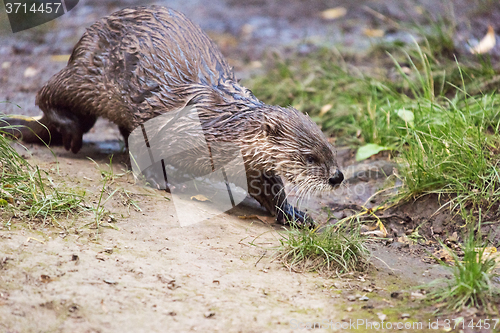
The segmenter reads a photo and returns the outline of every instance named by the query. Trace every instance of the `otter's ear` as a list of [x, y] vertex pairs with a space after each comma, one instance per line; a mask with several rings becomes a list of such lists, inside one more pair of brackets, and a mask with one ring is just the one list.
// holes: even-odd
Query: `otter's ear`
[[282, 129], [280, 124], [272, 123], [266, 120], [265, 120], [263, 124], [262, 125], [262, 129], [266, 136], [271, 137], [278, 137], [282, 135]]

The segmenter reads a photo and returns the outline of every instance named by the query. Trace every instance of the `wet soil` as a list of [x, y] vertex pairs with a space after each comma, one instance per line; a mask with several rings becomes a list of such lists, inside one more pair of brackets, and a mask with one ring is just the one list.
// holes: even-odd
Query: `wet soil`
[[[280, 227], [263, 218], [240, 219], [245, 215], [267, 215], [254, 200], [248, 199], [233, 210], [187, 228], [179, 225], [170, 195], [135, 183], [128, 170], [121, 137], [116, 127], [101, 119], [85, 137], [84, 149], [76, 156], [59, 147], [52, 148], [55, 156], [46, 148], [31, 145], [23, 155], [32, 163], [47, 171], [58, 186], [87, 192], [88, 205], [96, 206], [103, 186], [99, 171], [89, 157], [105, 168], [112, 153], [115, 178], [106, 189], [107, 195], [118, 190], [106, 203], [107, 215], [99, 229], [95, 229], [95, 216], [89, 212], [55, 222], [12, 220], [1, 222], [0, 231], [0, 332], [110, 332], [126, 330], [132, 332], [294, 332], [295, 324], [319, 321], [346, 323], [355, 320], [406, 322], [422, 322], [425, 332], [429, 319], [447, 319], [431, 315], [432, 307], [423, 305], [417, 286], [448, 274], [429, 257], [436, 246], [434, 235], [446, 237], [456, 231], [455, 220], [445, 213], [435, 215], [440, 203], [434, 197], [412, 202], [396, 210], [384, 212], [389, 241], [370, 241], [372, 256], [370, 270], [333, 279], [314, 273], [292, 273], [272, 257], [278, 243]], [[462, 0], [436, 5], [434, 1], [260, 1], [211, 1], [209, 6], [199, 0], [161, 2], [185, 13], [211, 35], [243, 79], [261, 68], [260, 60], [269, 51], [308, 53], [316, 47], [325, 45], [362, 53], [377, 41], [363, 33], [367, 29], [384, 28], [386, 40], [411, 40], [411, 36], [396, 24], [413, 21], [426, 23], [428, 10], [436, 15], [453, 14], [458, 26], [456, 37], [458, 52], [465, 52], [468, 41], [478, 41], [491, 23], [500, 32], [500, 10], [484, 11], [479, 0], [473, 6]], [[40, 27], [16, 34], [9, 33], [4, 11], [0, 12], [0, 97], [2, 113], [37, 115], [41, 112], [34, 104], [36, 91], [55, 73], [64, 67], [73, 46], [89, 25], [99, 18], [125, 6], [152, 3], [148, 1], [106, 1], [86, 0], [59, 19]], [[354, 162], [352, 150], [339, 147], [338, 157], [346, 175], [346, 186], [304, 204], [317, 220], [340, 219], [361, 207], [374, 208], [384, 197], [372, 198], [373, 193], [383, 187], [395, 166], [389, 158], [381, 157], [360, 163]], [[347, 8], [347, 16], [334, 20], [322, 20], [320, 11], [339, 6]], [[412, 243], [407, 238], [417, 229], [429, 242]], [[479, 313], [470, 312], [447, 317], [475, 318]], [[358, 331], [371, 331], [362, 325]], [[329, 328], [317, 331], [341, 331]], [[135, 209], [130, 198], [141, 208]], [[497, 46], [492, 55], [500, 53]]]

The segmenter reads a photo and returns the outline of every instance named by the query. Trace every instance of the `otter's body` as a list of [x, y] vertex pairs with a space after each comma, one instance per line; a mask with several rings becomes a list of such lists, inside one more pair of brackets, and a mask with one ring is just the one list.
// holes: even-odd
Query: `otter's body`
[[[55, 140], [60, 139], [67, 149], [77, 153], [82, 145], [82, 137], [94, 124], [98, 117], [106, 118], [117, 124], [126, 141], [133, 130], [147, 121], [167, 112], [180, 109], [188, 105], [196, 107], [207, 143], [229, 142], [239, 145], [245, 164], [249, 193], [283, 223], [289, 218], [304, 222], [305, 215], [288, 205], [279, 174], [292, 182], [304, 193], [327, 189], [342, 182], [343, 176], [337, 169], [333, 150], [321, 131], [308, 117], [293, 109], [267, 105], [258, 100], [250, 91], [238, 84], [231, 69], [214, 43], [195, 25], [182, 14], [167, 8], [154, 6], [124, 9], [102, 19], [88, 28], [74, 49], [67, 66], [47, 82], [38, 93], [36, 103], [45, 112], [40, 123], [46, 126]], [[48, 140], [47, 129], [39, 125], [31, 127], [40, 138]], [[181, 166], [187, 170], [201, 167], [191, 160]], [[24, 141], [34, 141], [34, 135], [22, 130]]]

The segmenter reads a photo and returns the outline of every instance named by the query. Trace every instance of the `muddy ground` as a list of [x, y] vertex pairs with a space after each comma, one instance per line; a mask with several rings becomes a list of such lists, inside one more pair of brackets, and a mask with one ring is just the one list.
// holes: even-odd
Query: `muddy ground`
[[[117, 190], [104, 206], [109, 211], [99, 229], [95, 229], [95, 216], [90, 211], [56, 221], [25, 221], [14, 218], [2, 221], [0, 228], [0, 332], [295, 332], [300, 323], [324, 321], [323, 331], [343, 331], [337, 326], [360, 319], [359, 331], [370, 331], [365, 322], [421, 322], [424, 328], [401, 331], [429, 331], [429, 321], [451, 319], [459, 315], [437, 317], [431, 314], [432, 306], [421, 304], [419, 288], [411, 288], [448, 274], [431, 260], [428, 253], [434, 247], [408, 243], [404, 237], [424, 222], [422, 233], [431, 239], [434, 234], [445, 236], [455, 230], [447, 214], [431, 216], [438, 207], [437, 201], [409, 203], [403, 210], [393, 212], [387, 225], [391, 242], [372, 241], [369, 245], [373, 253], [368, 271], [330, 279], [315, 273], [293, 273], [275, 259], [273, 248], [279, 245], [281, 227], [257, 218], [243, 219], [239, 216], [267, 215], [254, 200], [248, 199], [229, 212], [188, 227], [179, 226], [170, 194], [140, 186], [128, 171], [120, 135], [115, 127], [104, 121], [100, 121], [85, 137], [84, 149], [76, 156], [54, 146], [53, 154], [45, 147], [29, 146], [27, 152], [16, 146], [31, 163], [47, 171], [61, 189], [71, 188], [86, 192], [87, 204], [96, 207], [103, 185], [99, 170], [91, 158], [105, 170], [113, 153], [114, 180], [106, 186], [106, 196]], [[426, 21], [421, 13], [450, 14], [451, 5], [460, 27], [456, 36], [458, 49], [466, 50], [468, 41], [476, 41], [484, 35], [488, 24], [499, 25], [499, 12], [481, 12], [480, 1], [471, 6], [459, 0], [436, 5], [434, 1], [259, 1], [212, 0], [209, 6], [200, 0], [155, 2], [183, 11], [215, 39], [241, 78], [261, 69], [260, 60], [269, 49], [284, 53], [297, 50], [306, 54], [318, 44], [363, 52], [376, 42], [362, 32], [367, 28], [383, 28], [389, 31], [385, 38], [409, 39], [408, 34], [395, 28], [393, 21]], [[0, 12], [0, 101], [8, 101], [13, 104], [1, 104], [2, 112], [35, 115], [41, 113], [34, 104], [36, 92], [50, 77], [64, 66], [66, 57], [87, 26], [100, 17], [129, 5], [152, 3], [147, 1], [98, 1], [86, 0], [59, 19], [40, 27], [16, 34], [9, 33], [4, 11]], [[350, 149], [339, 147], [338, 157], [349, 181], [339, 191], [316, 198], [305, 205], [318, 220], [324, 220], [328, 207], [338, 219], [350, 212], [343, 205], [377, 205], [368, 199], [395, 169], [388, 157], [355, 164]], [[345, 17], [330, 21], [321, 20], [320, 11], [338, 6], [348, 9]], [[459, 316], [471, 319], [480, 314], [472, 310]]]

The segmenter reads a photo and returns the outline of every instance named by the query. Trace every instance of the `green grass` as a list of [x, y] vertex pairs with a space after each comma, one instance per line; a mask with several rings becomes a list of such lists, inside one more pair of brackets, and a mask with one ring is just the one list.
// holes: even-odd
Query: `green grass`
[[338, 225], [329, 225], [322, 230], [311, 230], [292, 225], [289, 229], [280, 231], [280, 242], [281, 244], [277, 250], [278, 258], [291, 270], [300, 272], [309, 271], [316, 271], [324, 273], [328, 273], [335, 272], [337, 275], [354, 271], [361, 271], [366, 268], [368, 255], [369, 253], [365, 243], [367, 238], [360, 235], [359, 228], [353, 227], [347, 227], [347, 223]]
[[83, 209], [83, 196], [62, 189], [54, 183], [49, 174], [35, 166], [31, 166], [25, 159], [21, 157], [11, 145], [9, 140], [1, 134], [2, 130], [2, 124], [0, 124], [0, 213], [5, 216], [9, 215], [21, 218], [49, 220], [55, 222], [57, 217], [70, 215]]
[[[461, 257], [454, 251], [443, 245], [453, 259], [453, 264], [441, 262], [450, 272], [452, 276], [451, 279], [439, 279], [434, 281], [428, 286], [431, 290], [427, 297], [434, 303], [440, 303], [444, 306], [439, 310], [458, 311], [470, 307], [482, 308], [488, 311], [495, 311], [494, 304], [499, 300], [500, 294], [500, 290], [498, 283], [495, 285], [492, 279], [500, 277], [495, 270], [499, 265], [494, 258], [489, 256], [485, 251], [488, 245], [481, 237], [480, 233], [475, 234], [472, 229], [465, 238], [462, 245], [463, 257]], [[476, 223], [468, 223], [472, 226]]]
[[[496, 81], [500, 71], [483, 59], [466, 59], [463, 63], [453, 59], [441, 59], [430, 51], [431, 45], [426, 42], [427, 46], [407, 45], [392, 54], [369, 55], [372, 65], [367, 67], [362, 59], [351, 65], [336, 51], [324, 49], [306, 57], [294, 57], [284, 60], [277, 58], [272, 62], [266, 75], [249, 80], [248, 84], [256, 96], [271, 104], [291, 105], [308, 114], [319, 124], [326, 133], [335, 137], [337, 145], [350, 145], [360, 150], [366, 158], [382, 149], [391, 150], [391, 154], [400, 163], [400, 176], [404, 183], [399, 199], [413, 197], [425, 193], [449, 194], [457, 207], [468, 204], [494, 206], [500, 202], [500, 177], [498, 172], [500, 160], [500, 96], [488, 82]], [[321, 112], [322, 107], [329, 104], [333, 106], [329, 110]]]

